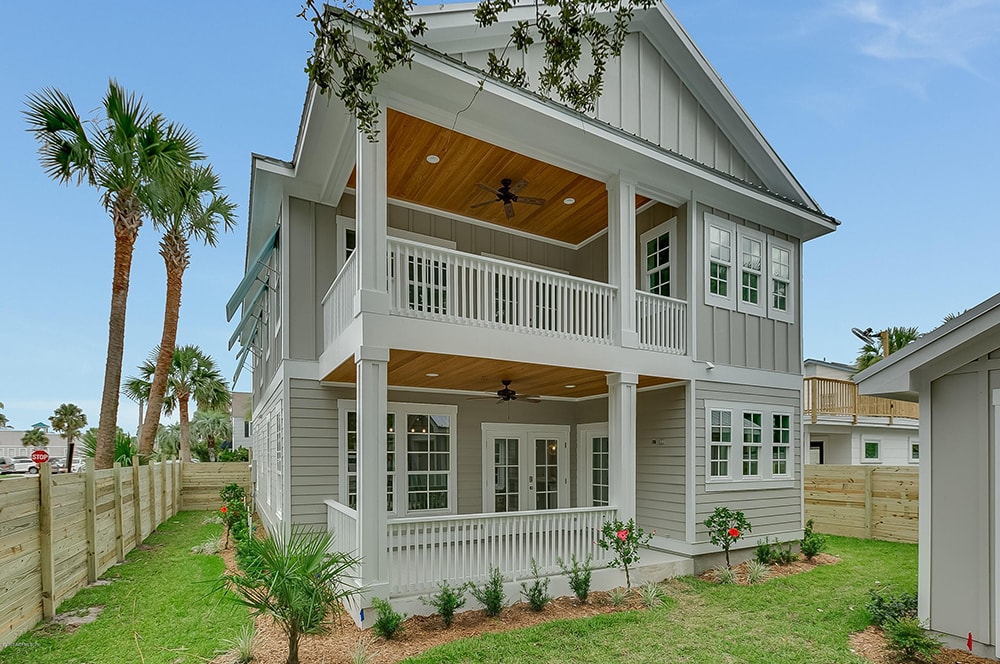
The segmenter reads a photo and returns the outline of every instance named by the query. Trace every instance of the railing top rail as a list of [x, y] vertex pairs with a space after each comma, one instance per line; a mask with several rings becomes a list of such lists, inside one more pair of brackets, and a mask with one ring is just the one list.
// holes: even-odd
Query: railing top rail
[[857, 387], [857, 383], [850, 379], [844, 379], [828, 377], [813, 376], [803, 378], [806, 381], [828, 382], [845, 384]]
[[397, 525], [416, 524], [432, 522], [436, 523], [443, 522], [461, 521], [473, 519], [477, 520], [528, 517], [544, 515], [567, 515], [606, 512], [615, 512], [617, 508], [604, 506], [602, 507], [588, 507], [524, 511], [512, 512], [480, 513], [438, 516], [394, 518], [388, 520], [388, 525]]
[[584, 284], [613, 292], [617, 290], [613, 285], [557, 272], [540, 267], [527, 265], [504, 260], [456, 250], [406, 239], [390, 237], [388, 241], [389, 246], [396, 245], [409, 246], [435, 253], [453, 256], [457, 258], [470, 259], [483, 263], [498, 265], [527, 272], [540, 273], [561, 280]]
[[326, 303], [331, 294], [341, 278], [346, 272], [352, 266], [356, 259], [356, 252], [352, 252], [345, 262], [340, 271], [339, 271], [321, 300], [321, 306]]
[[654, 300], [659, 300], [666, 301], [687, 306], [687, 301], [658, 294], [636, 290], [636, 298], [640, 299], [644, 298]]
[[357, 510], [351, 508], [337, 501], [330, 499], [324, 500], [324, 504], [329, 507], [350, 517], [357, 518]]

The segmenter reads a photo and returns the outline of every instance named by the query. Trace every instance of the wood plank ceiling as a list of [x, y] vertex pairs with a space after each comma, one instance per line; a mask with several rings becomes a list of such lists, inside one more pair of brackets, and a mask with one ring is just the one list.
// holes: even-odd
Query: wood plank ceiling
[[[567, 243], [577, 245], [604, 231], [607, 225], [608, 204], [605, 183], [566, 170], [397, 111], [389, 108], [387, 120], [387, 191], [390, 198], [413, 203]], [[523, 196], [546, 199], [542, 206], [513, 202], [515, 216], [508, 220], [501, 202], [477, 208], [471, 205], [490, 200], [490, 193], [478, 187], [478, 182], [497, 190], [505, 178], [515, 183], [523, 179], [529, 183], [518, 193]], [[650, 201], [646, 197], [636, 196], [636, 208]], [[348, 186], [355, 187], [355, 173], [351, 174]], [[436, 163], [427, 160], [431, 154], [438, 158]]]
[[[581, 398], [607, 394], [606, 372], [591, 370], [490, 359], [391, 349], [388, 369], [388, 383], [390, 387], [415, 387], [433, 390], [441, 389], [477, 392], [494, 392], [502, 387], [501, 380], [508, 379], [512, 381], [511, 388], [521, 395], [539, 395], [553, 397]], [[329, 382], [354, 384], [356, 375], [354, 361], [351, 357], [323, 379]], [[670, 383], [674, 379], [640, 375], [639, 388]]]

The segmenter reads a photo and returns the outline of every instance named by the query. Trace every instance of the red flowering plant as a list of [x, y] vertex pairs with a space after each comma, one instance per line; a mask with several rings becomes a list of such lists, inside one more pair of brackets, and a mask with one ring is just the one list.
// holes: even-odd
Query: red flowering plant
[[708, 530], [710, 540], [713, 544], [722, 548], [725, 553], [727, 568], [731, 566], [729, 553], [731, 545], [753, 530], [742, 511], [733, 511], [726, 507], [718, 506], [709, 518], [705, 520], [704, 524]]
[[606, 521], [603, 525], [597, 543], [601, 548], [611, 551], [615, 554], [615, 558], [608, 563], [609, 567], [620, 567], [625, 571], [627, 587], [631, 589], [629, 569], [637, 563], [639, 559], [638, 547], [650, 542], [652, 534], [645, 533], [642, 528], [635, 525], [634, 518], [624, 523], [617, 519], [613, 521]]
[[234, 539], [239, 541], [245, 538], [248, 532], [246, 497], [245, 490], [236, 483], [225, 486], [219, 493], [224, 503], [219, 511], [225, 527], [225, 539], [224, 548], [229, 548], [229, 541], [231, 532]]

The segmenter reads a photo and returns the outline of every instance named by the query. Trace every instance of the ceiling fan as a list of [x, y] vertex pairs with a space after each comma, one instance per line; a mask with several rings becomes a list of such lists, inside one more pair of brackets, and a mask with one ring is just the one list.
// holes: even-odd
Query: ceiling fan
[[499, 190], [482, 183], [477, 183], [478, 187], [493, 194], [496, 198], [471, 205], [474, 208], [482, 207], [497, 202], [502, 202], [507, 220], [513, 218], [515, 214], [513, 203], [525, 203], [533, 205], [542, 205], [547, 201], [542, 198], [519, 196], [518, 193], [528, 184], [528, 180], [522, 179], [513, 185], [511, 179], [503, 178]]
[[495, 392], [495, 397], [493, 394], [473, 397], [469, 397], [469, 399], [498, 399], [497, 403], [508, 402], [518, 400], [529, 403], [539, 403], [542, 398], [538, 395], [518, 395], [516, 391], [510, 388], [512, 381], [509, 379], [502, 380], [503, 388]]

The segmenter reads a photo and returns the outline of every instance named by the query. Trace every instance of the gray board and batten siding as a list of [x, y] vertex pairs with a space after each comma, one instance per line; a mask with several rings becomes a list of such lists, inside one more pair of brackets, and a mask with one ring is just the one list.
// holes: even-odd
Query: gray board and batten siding
[[649, 532], [656, 531], [658, 535], [682, 541], [686, 540], [686, 471], [687, 467], [686, 408], [688, 388], [685, 383], [670, 388], [639, 392], [637, 396], [636, 447], [636, 522]]
[[[644, 35], [632, 32], [627, 38], [620, 58], [613, 58], [608, 62], [602, 94], [597, 103], [596, 117], [600, 120], [655, 144], [752, 184], [759, 184], [763, 181], [751, 168], [670, 65]], [[525, 54], [508, 50], [504, 55], [499, 48], [492, 51], [468, 51], [449, 55], [473, 67], [486, 70], [488, 52], [511, 57], [512, 67], [524, 66], [532, 84], [536, 84], [543, 46], [536, 44]]]

